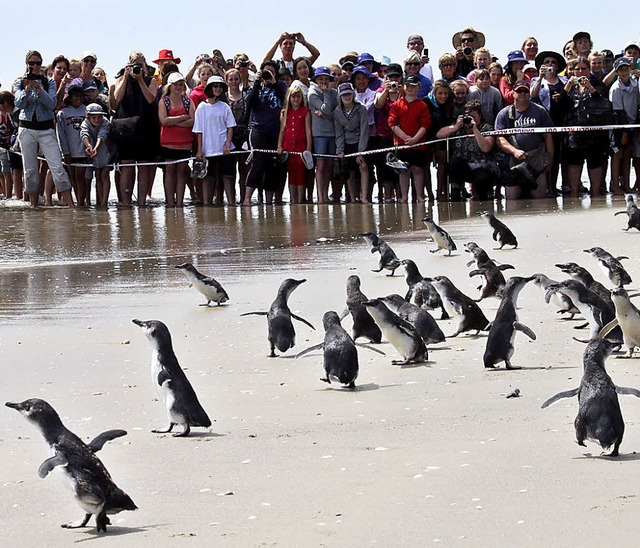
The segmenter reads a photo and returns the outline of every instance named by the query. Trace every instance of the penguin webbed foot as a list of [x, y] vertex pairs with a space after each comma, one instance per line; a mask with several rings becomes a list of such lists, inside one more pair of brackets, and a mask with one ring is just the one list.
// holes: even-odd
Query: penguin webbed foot
[[346, 388], [351, 389], [349, 390], [355, 391], [356, 389], [355, 381], [353, 381], [347, 385], [346, 384]]
[[84, 518], [78, 521], [61, 524], [62, 529], [63, 528], [72, 529], [85, 527], [92, 515], [93, 514], [86, 513], [88, 514], [85, 514]]
[[183, 431], [179, 433], [176, 433], [171, 436], [175, 437], [186, 437], [189, 435], [190, 431], [190, 427], [188, 423], [183, 424]]
[[96, 517], [96, 525], [98, 533], [107, 531], [107, 525], [111, 523], [109, 519], [106, 514], [106, 509], [103, 509]]
[[209, 307], [211, 301], [207, 301], [207, 303], [203, 303], [199, 304], [199, 306], [204, 307]]
[[392, 365], [407, 365], [411, 363], [411, 359], [409, 358], [404, 359], [406, 360], [392, 360]]
[[166, 433], [170, 433], [173, 429], [173, 427], [177, 424], [170, 422], [168, 425], [164, 430], [160, 429], [156, 429], [152, 430], [152, 433], [159, 433], [161, 434]]
[[320, 378], [321, 381], [326, 383], [331, 384], [331, 382], [328, 376], [325, 378]]

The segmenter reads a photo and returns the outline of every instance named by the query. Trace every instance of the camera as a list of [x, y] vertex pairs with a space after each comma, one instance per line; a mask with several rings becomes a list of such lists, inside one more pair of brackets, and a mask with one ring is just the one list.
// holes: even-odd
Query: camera
[[463, 52], [464, 56], [471, 56], [473, 53], [473, 51], [471, 47], [467, 46], [463, 49]]
[[473, 119], [471, 115], [464, 115], [463, 118], [463, 123], [465, 126], [470, 127], [472, 123]]
[[272, 80], [272, 73], [268, 70], [263, 70], [262, 73], [262, 80], [266, 82], [268, 82]]
[[25, 75], [25, 79], [29, 81], [39, 80], [39, 79], [38, 75], [31, 73], [33, 72], [29, 72]]
[[143, 68], [142, 64], [138, 63], [134, 63], [136, 64], [131, 65], [132, 71], [132, 73], [137, 75], [141, 73]]
[[398, 83], [394, 81], [390, 82], [390, 88], [393, 89], [397, 89], [398, 87]]
[[547, 67], [546, 70], [547, 73], [552, 73], [554, 72], [554, 68], [552, 67]]
[[239, 67], [245, 68], [249, 67], [249, 62], [247, 61], [240, 61], [238, 64]]

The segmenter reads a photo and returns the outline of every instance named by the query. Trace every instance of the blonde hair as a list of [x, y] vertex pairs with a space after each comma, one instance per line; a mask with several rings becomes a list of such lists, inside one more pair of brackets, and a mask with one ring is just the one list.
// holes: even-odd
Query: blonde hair
[[488, 49], [483, 47], [476, 50], [474, 54], [474, 64], [477, 63], [479, 53], [486, 53], [488, 57], [490, 63], [492, 57], [491, 53]]
[[129, 64], [133, 64], [135, 60], [141, 58], [146, 60], [145, 56], [142, 52], [138, 51], [131, 51], [129, 55], [128, 60]]
[[441, 67], [441, 65], [447, 63], [451, 63], [456, 64], [456, 58], [453, 54], [449, 53], [445, 53], [439, 58], [438, 62], [438, 66]]
[[225, 72], [225, 76], [224, 77], [225, 80], [228, 84], [228, 77], [233, 74], [237, 74], [239, 78], [241, 77], [240, 74], [239, 70], [235, 69], [236, 68], [231, 68]]
[[298, 94], [302, 97], [302, 106], [307, 108], [307, 99], [301, 87], [297, 83], [297, 81], [294, 81], [287, 91], [285, 98], [285, 105], [283, 111], [284, 120], [286, 120], [288, 114], [288, 110], [290, 106], [290, 100], [293, 95]]

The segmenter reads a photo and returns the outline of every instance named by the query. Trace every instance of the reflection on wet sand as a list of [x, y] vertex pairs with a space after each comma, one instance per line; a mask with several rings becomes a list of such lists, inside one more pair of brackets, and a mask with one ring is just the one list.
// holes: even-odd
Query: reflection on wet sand
[[334, 266], [317, 251], [319, 245], [355, 245], [359, 232], [372, 231], [387, 235], [402, 233], [405, 240], [424, 239], [425, 235], [421, 219], [428, 214], [441, 224], [472, 218], [480, 211], [489, 209], [500, 215], [537, 214], [597, 207], [621, 208], [622, 198], [613, 205], [611, 197], [596, 200], [568, 201], [552, 200], [501, 202], [474, 202], [427, 204], [331, 205], [301, 205], [286, 207], [219, 208], [195, 208], [175, 209], [156, 208], [100, 211], [91, 209], [27, 211], [22, 209], [5, 209], [0, 216], [0, 226], [3, 234], [2, 299], [0, 314], [7, 319], [42, 310], [51, 310], [75, 296], [90, 293], [128, 292], [149, 290], [149, 281], [163, 285], [179, 283], [171, 266], [187, 261], [207, 267], [212, 264], [218, 276], [233, 279], [247, 273], [275, 270], [292, 271], [300, 267], [320, 269]]

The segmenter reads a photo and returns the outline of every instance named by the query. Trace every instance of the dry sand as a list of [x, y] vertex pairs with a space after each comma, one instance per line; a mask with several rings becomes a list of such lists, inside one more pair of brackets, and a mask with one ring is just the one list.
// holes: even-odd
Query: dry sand
[[[523, 370], [485, 371], [481, 361], [487, 337], [460, 336], [430, 348], [429, 363], [405, 367], [390, 365], [399, 354], [388, 344], [381, 345], [387, 357], [360, 349], [359, 390], [352, 392], [318, 381], [323, 374], [320, 354], [295, 361], [294, 353], [322, 340], [321, 316], [327, 309], [343, 310], [345, 277], [358, 273], [365, 293], [371, 296], [405, 292], [405, 279], [372, 272], [377, 260], [361, 239], [342, 245], [314, 245], [311, 267], [241, 275], [225, 284], [232, 300], [226, 307], [201, 308], [201, 296], [187, 286], [179, 271], [169, 288], [76, 297], [59, 311], [58, 317], [40, 319], [36, 314], [2, 327], [2, 401], [40, 397], [51, 402], [68, 427], [86, 440], [108, 428], [127, 428], [129, 435], [108, 445], [98, 454], [118, 484], [131, 495], [140, 510], [114, 515], [107, 534], [97, 537], [93, 518], [88, 529], [64, 530], [58, 524], [80, 518], [83, 514], [54, 473], [42, 481], [36, 470], [49, 453], [38, 431], [10, 408], [0, 413], [2, 464], [0, 510], [4, 546], [60, 546], [90, 540], [115, 546], [428, 546], [436, 544], [478, 546], [601, 546], [607, 542], [636, 547], [640, 501], [637, 484], [640, 466], [640, 400], [620, 397], [627, 428], [619, 459], [600, 458], [601, 448], [591, 442], [586, 449], [575, 444], [573, 423], [578, 403], [572, 398], [541, 411], [541, 402], [555, 393], [579, 385], [584, 345], [572, 340], [577, 322], [561, 321], [533, 284], [520, 295], [520, 320], [537, 332], [536, 342], [518, 333], [513, 363]], [[632, 255], [626, 265], [634, 280], [640, 279], [637, 256], [640, 233], [624, 233], [625, 218], [611, 216], [617, 207], [536, 215], [520, 214], [504, 218], [521, 240], [518, 250], [493, 251], [490, 228], [479, 217], [443, 225], [460, 244], [473, 239], [496, 259], [516, 265], [515, 275], [528, 275], [541, 270], [557, 280], [563, 278], [553, 263], [574, 261], [586, 266], [601, 282], [608, 282], [584, 249], [598, 244], [616, 255]], [[166, 423], [162, 406], [154, 397], [149, 370], [150, 346], [131, 318], [160, 319], [170, 327], [177, 356], [214, 422], [211, 434], [198, 429], [186, 440], [149, 432]], [[308, 278], [292, 296], [291, 309], [316, 325], [316, 332], [297, 322], [298, 344], [284, 356], [269, 360], [265, 317], [239, 317], [242, 312], [267, 309], [284, 277]], [[414, 259], [425, 275], [447, 274], [466, 293], [476, 297], [477, 278], [468, 278], [467, 254], [431, 255], [423, 232], [388, 237], [399, 256]], [[639, 360], [611, 357], [606, 365], [616, 384], [640, 387]], [[480, 303], [490, 320], [498, 307], [498, 300]], [[507, 400], [504, 395], [517, 386], [523, 397]], [[453, 321], [440, 322], [445, 334], [454, 332]], [[269, 259], [278, 264], [280, 250], [273, 250]]]

